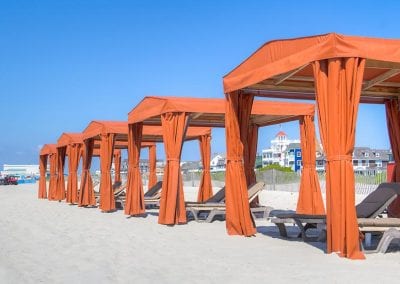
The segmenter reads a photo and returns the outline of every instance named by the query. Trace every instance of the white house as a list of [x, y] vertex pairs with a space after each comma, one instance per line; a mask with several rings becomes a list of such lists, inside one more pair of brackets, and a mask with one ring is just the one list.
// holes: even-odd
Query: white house
[[273, 140], [271, 140], [271, 147], [268, 149], [263, 149], [262, 152], [262, 162], [263, 166], [266, 166], [272, 164], [278, 164], [282, 166], [285, 166], [285, 161], [287, 161], [288, 160], [286, 156], [287, 149], [289, 145], [289, 144], [296, 143], [300, 143], [300, 139], [289, 140], [286, 133], [282, 131], [279, 131]]

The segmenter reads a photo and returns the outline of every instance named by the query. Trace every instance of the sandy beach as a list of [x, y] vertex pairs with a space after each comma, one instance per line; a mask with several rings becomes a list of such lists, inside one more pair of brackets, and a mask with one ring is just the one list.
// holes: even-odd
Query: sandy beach
[[[392, 253], [367, 255], [366, 261], [353, 261], [341, 258], [334, 254], [326, 255], [324, 251], [324, 244], [281, 239], [275, 226], [267, 221], [257, 220], [257, 236], [249, 238], [227, 236], [224, 222], [218, 221], [208, 224], [190, 222], [186, 225], [170, 227], [157, 224], [157, 210], [150, 210], [146, 218], [127, 218], [121, 210], [113, 213], [102, 213], [96, 208], [81, 208], [69, 205], [64, 202], [52, 202], [36, 199], [38, 183], [14, 186], [0, 186], [0, 283], [188, 283], [242, 283], [246, 281], [261, 281], [261, 283], [287, 283], [298, 281], [309, 283], [393, 283], [400, 265], [400, 253]], [[275, 208], [295, 209], [297, 193], [262, 191], [261, 202]], [[186, 200], [194, 199], [197, 193], [197, 188], [185, 187]]]

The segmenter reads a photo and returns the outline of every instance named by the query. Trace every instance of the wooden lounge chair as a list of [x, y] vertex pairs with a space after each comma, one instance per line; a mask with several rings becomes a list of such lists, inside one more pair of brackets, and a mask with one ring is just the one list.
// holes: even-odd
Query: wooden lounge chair
[[[372, 192], [361, 202], [356, 207], [357, 218], [366, 218], [373, 219], [383, 213], [386, 209], [396, 198], [400, 193], [400, 183], [381, 183], [376, 190]], [[326, 215], [318, 215], [298, 214], [294, 211], [274, 210], [270, 214], [274, 217], [270, 220], [278, 227], [281, 236], [287, 238], [288, 236], [285, 224], [296, 224], [299, 228], [301, 232], [299, 235], [305, 242], [323, 240], [322, 236], [311, 237], [306, 235], [307, 229], [314, 228], [326, 224]]]
[[[119, 197], [125, 194], [125, 190], [126, 190], [127, 183], [122, 184], [122, 182], [117, 182], [112, 185], [114, 196], [115, 197]], [[95, 193], [96, 203], [99, 203], [100, 201], [100, 192], [96, 192], [95, 190]]]
[[[186, 208], [188, 215], [193, 217], [196, 222], [201, 222], [211, 223], [216, 216], [224, 216], [226, 212], [226, 206], [224, 202], [210, 202], [208, 203], [189, 205], [187, 205]], [[259, 182], [249, 187], [248, 192], [248, 199], [249, 203], [257, 197], [263, 188], [265, 183]], [[271, 209], [270, 207], [260, 206], [261, 207], [251, 208], [251, 213], [255, 219], [254, 213], [260, 212], [264, 212], [265, 216]]]
[[225, 186], [219, 190], [212, 196], [210, 198], [203, 202], [195, 202], [191, 201], [189, 202], [185, 202], [185, 205], [188, 206], [194, 206], [198, 205], [199, 206], [206, 205], [210, 203], [217, 203], [224, 202], [225, 198]]
[[[160, 198], [161, 200], [162, 181], [159, 181], [145, 193], [144, 194], [144, 198], [145, 206], [150, 208], [159, 206]], [[125, 196], [121, 196], [115, 200], [116, 206], [116, 207], [120, 209], [124, 209], [126, 198]]]
[[[364, 242], [361, 242], [362, 250], [366, 253], [375, 253], [379, 252], [384, 253], [388, 250], [390, 244], [395, 240], [400, 240], [400, 218], [377, 218], [373, 219], [369, 218], [357, 218], [359, 230], [365, 234]], [[371, 245], [371, 241], [372, 235], [377, 235], [378, 241], [376, 246], [374, 249]]]

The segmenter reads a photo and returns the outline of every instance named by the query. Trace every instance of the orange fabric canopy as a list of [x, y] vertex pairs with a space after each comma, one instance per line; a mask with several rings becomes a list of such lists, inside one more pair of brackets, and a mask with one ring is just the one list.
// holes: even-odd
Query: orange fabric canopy
[[[371, 38], [367, 37], [350, 36], [333, 33], [328, 34], [297, 38], [271, 41], [266, 43], [228, 74], [223, 77], [224, 92], [229, 93], [240, 89], [247, 88], [268, 78], [300, 68], [298, 76], [313, 76], [312, 67], [304, 67], [312, 62], [328, 58], [349, 57], [358, 57], [370, 59], [367, 65], [368, 69], [363, 78], [367, 81], [371, 76], [378, 75], [374, 69], [380, 67], [382, 73], [383, 65], [378, 61], [395, 62], [400, 62], [400, 40], [396, 39]], [[395, 76], [388, 80], [391, 82], [400, 82], [400, 76]], [[391, 66], [386, 65], [388, 69]], [[303, 78], [296, 78], [300, 80]]]
[[[145, 126], [143, 132], [147, 126], [152, 125], [161, 125], [161, 115], [170, 112], [183, 112], [190, 113], [190, 126], [216, 127], [225, 127], [225, 99], [209, 98], [170, 97], [156, 97], [151, 96], [145, 98], [133, 109], [129, 112], [128, 119], [128, 123], [131, 124], [138, 122], [143, 122]], [[262, 101], [256, 101], [253, 105], [250, 118], [253, 125], [264, 126], [296, 120], [305, 115], [314, 115], [315, 109], [314, 104], [284, 102]], [[186, 136], [191, 136], [191, 127], [189, 127]]]
[[40, 152], [40, 156], [52, 154], [56, 154], [57, 152], [57, 144], [44, 144]]
[[[95, 140], [99, 140], [101, 134], [116, 134], [115, 148], [122, 149], [128, 149], [128, 122], [120, 121], [91, 121], [82, 133], [83, 140], [94, 138]], [[142, 147], [148, 147], [154, 144], [146, 144], [146, 142], [163, 142], [163, 131], [161, 126], [155, 126], [147, 125], [143, 127]], [[193, 140], [197, 139], [202, 135], [211, 134], [211, 129], [207, 127], [191, 127], [187, 129], [187, 134], [184, 140]], [[94, 147], [99, 148], [98, 142]]]

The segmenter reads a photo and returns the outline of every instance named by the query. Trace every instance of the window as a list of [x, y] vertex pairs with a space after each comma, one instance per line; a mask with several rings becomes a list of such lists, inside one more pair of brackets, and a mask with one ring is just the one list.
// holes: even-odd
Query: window
[[369, 153], [367, 152], [365, 152], [364, 155], [365, 157], [369, 157]]
[[376, 158], [377, 157], [380, 157], [380, 153], [375, 153]]
[[378, 160], [376, 162], [376, 166], [378, 167], [382, 167], [382, 161]]
[[296, 164], [298, 164], [296, 165], [300, 167], [301, 165], [301, 160], [298, 160]]
[[301, 151], [298, 151], [296, 154], [297, 157], [301, 157]]

